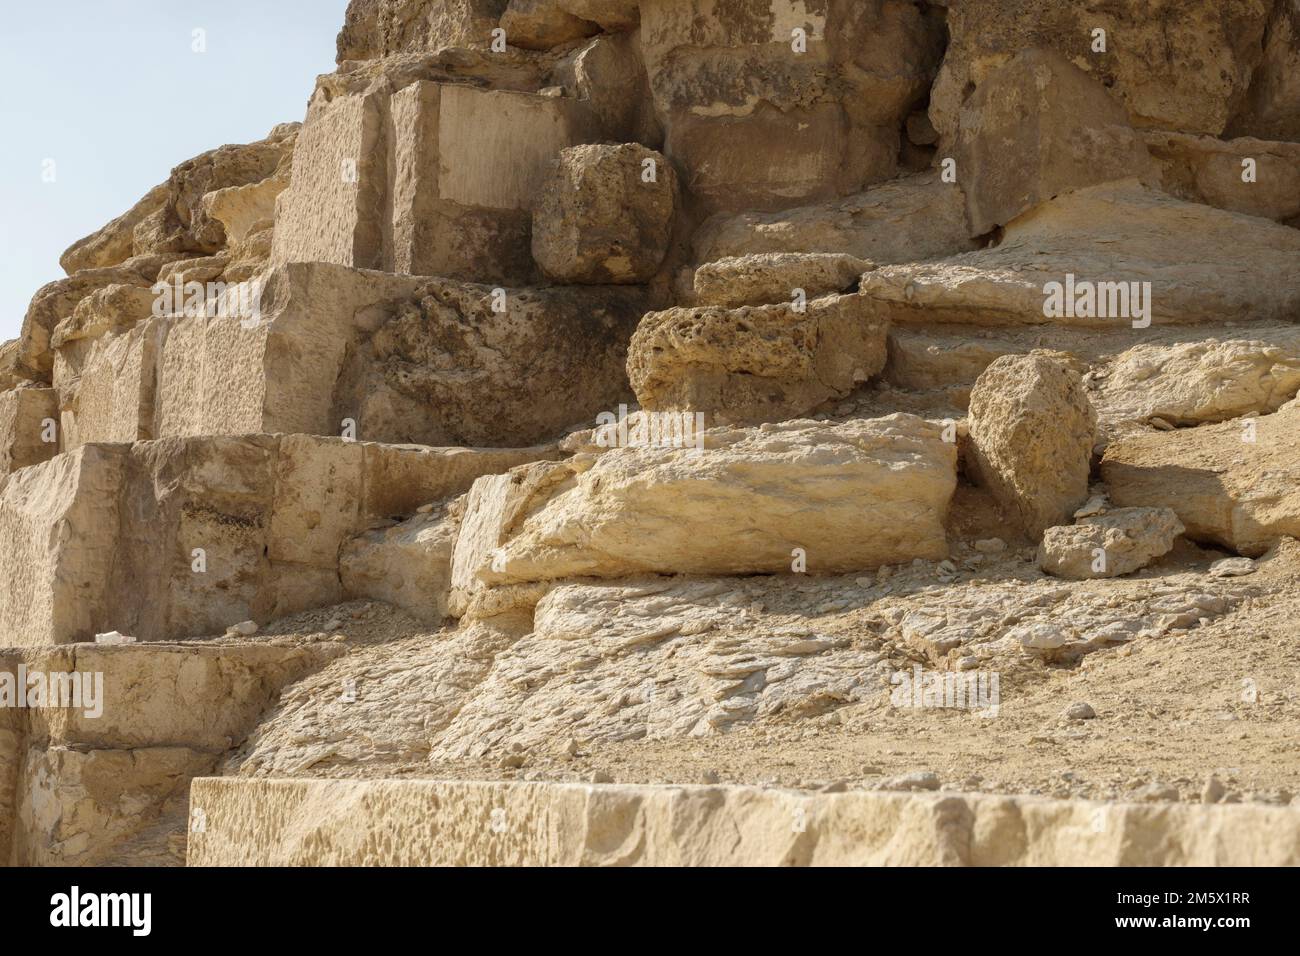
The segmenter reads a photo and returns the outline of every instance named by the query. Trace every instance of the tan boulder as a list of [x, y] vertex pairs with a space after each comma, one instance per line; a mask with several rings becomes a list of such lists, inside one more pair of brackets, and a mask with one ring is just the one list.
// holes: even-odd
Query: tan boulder
[[1177, 200], [1132, 181], [1091, 187], [1046, 202], [1008, 225], [999, 245], [930, 263], [882, 266], [864, 276], [861, 289], [893, 321], [910, 324], [953, 323], [982, 325], [1053, 324], [1090, 328], [1235, 322], [1291, 323], [1300, 312], [1300, 277], [1292, 267], [1300, 253], [1300, 231], [1252, 217]]
[[1005, 356], [993, 362], [978, 378], [970, 396], [970, 457], [976, 475], [1002, 505], [1012, 512], [1028, 535], [1036, 537], [1049, 527], [1065, 524], [1087, 497], [1091, 460], [1096, 434], [1096, 418], [1078, 374], [1042, 353], [1019, 356]]
[[510, 0], [500, 20], [501, 28], [505, 30], [507, 42], [511, 45], [527, 49], [544, 50], [589, 37], [600, 31], [600, 26], [590, 21], [581, 19], [565, 10], [560, 0]]
[[[1005, 0], [996, 4], [956, 3], [948, 5], [946, 21], [950, 38], [944, 61], [931, 94], [930, 117], [946, 142], [953, 142], [962, 103], [985, 82], [988, 76], [1023, 49], [1051, 48], [1103, 81], [1127, 109], [1134, 126], [1221, 135], [1251, 85], [1252, 76], [1263, 57], [1263, 43], [1274, 4], [1266, 0], [1120, 0], [1100, 8], [1047, 0]], [[1104, 38], [1105, 52], [1096, 49]]]
[[1286, 537], [1300, 537], [1300, 464], [1297, 460], [1296, 434], [1300, 426], [1300, 403], [1292, 401], [1274, 414], [1188, 429], [1131, 436], [1108, 445], [1100, 469], [1113, 503], [1126, 507], [1168, 508], [1175, 512], [1192, 540], [1225, 547], [1246, 556], [1259, 556]]
[[1249, 138], [1229, 140], [1164, 131], [1147, 131], [1144, 138], [1151, 154], [1159, 165], [1161, 188], [1176, 197], [1250, 215], [1281, 221], [1300, 216], [1300, 142], [1272, 142]]
[[59, 451], [57, 393], [51, 388], [19, 388], [0, 392], [0, 476], [47, 460]]
[[647, 409], [703, 412], [708, 422], [752, 424], [798, 417], [828, 400], [841, 398], [885, 368], [887, 325], [864, 311], [864, 301], [855, 295], [822, 297], [805, 303], [724, 309], [714, 307], [673, 309], [644, 316], [633, 337], [627, 361], [628, 376], [642, 406]]
[[1076, 580], [1122, 576], [1139, 570], [1170, 551], [1184, 529], [1174, 512], [1166, 508], [1122, 508], [1083, 518], [1073, 525], [1047, 528], [1037, 553], [1037, 564], [1044, 571], [1057, 577]]
[[937, 172], [927, 172], [887, 181], [847, 198], [770, 213], [750, 212], [716, 215], [704, 223], [693, 238], [695, 262], [705, 263], [725, 258], [768, 253], [834, 253], [850, 255], [881, 264], [914, 262], [940, 258], [979, 248], [969, 237], [960, 186], [943, 182]]
[[920, 558], [937, 560], [948, 553], [943, 523], [956, 483], [956, 447], [942, 440], [939, 427], [905, 414], [833, 425], [796, 421], [750, 429], [709, 429], [702, 449], [629, 445], [478, 481], [471, 490], [453, 561], [453, 607], [461, 610], [483, 588], [586, 576], [623, 577], [640, 574], [733, 574], [790, 572], [802, 548], [811, 573], [859, 570]]
[[543, 187], [532, 217], [532, 255], [545, 274], [554, 281], [586, 284], [643, 283], [655, 275], [669, 250], [676, 199], [676, 175], [663, 155], [636, 144], [575, 146], [562, 150], [553, 172]]
[[862, 274], [874, 268], [874, 263], [852, 256], [835, 253], [767, 253], [720, 259], [701, 266], [695, 271], [693, 283], [697, 304], [730, 308], [790, 301], [801, 291], [806, 300], [828, 294], [843, 292], [855, 285]]
[[1154, 178], [1154, 167], [1143, 142], [1129, 124], [1124, 106], [1099, 82], [1052, 49], [1033, 49], [1017, 54], [1003, 66], [990, 72], [962, 107], [955, 154], [972, 236], [984, 235], [1044, 201], [1076, 189], [1127, 177]]
[[133, 255], [134, 231], [139, 223], [163, 208], [168, 198], [168, 188], [166, 183], [156, 186], [129, 210], [99, 230], [73, 244], [60, 258], [60, 265], [69, 276], [86, 269], [110, 267], [122, 263]]

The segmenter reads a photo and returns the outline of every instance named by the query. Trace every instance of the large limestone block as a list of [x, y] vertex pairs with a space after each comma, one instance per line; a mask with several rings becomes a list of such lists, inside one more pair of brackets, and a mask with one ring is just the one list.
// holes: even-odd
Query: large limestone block
[[1026, 532], [1037, 537], [1047, 528], [1068, 523], [1074, 511], [1086, 501], [1092, 454], [1096, 435], [1096, 417], [1077, 373], [1045, 355], [1032, 353], [1024, 356], [1005, 356], [993, 362], [977, 380], [970, 397], [970, 447], [972, 462], [981, 482], [991, 490], [997, 500], [1015, 515]]
[[509, 0], [441, 0], [437, 3], [428, 3], [421, 0], [350, 0], [344, 24], [337, 38], [337, 60], [340, 64], [352, 60], [370, 60], [395, 54], [438, 50], [444, 47], [486, 47], [492, 40], [491, 31], [497, 27]]
[[1098, 82], [1054, 50], [1035, 49], [1022, 52], [988, 75], [962, 107], [956, 157], [972, 236], [984, 235], [1040, 203], [1074, 189], [1129, 177], [1153, 177], [1154, 166], [1142, 140], [1129, 124], [1125, 108]]
[[[924, 324], [943, 322], [984, 325], [1053, 324], [1098, 328], [1150, 324], [1159, 326], [1207, 322], [1293, 322], [1300, 313], [1300, 278], [1293, 266], [1300, 253], [1300, 231], [1256, 218], [1177, 200], [1132, 181], [1091, 187], [1046, 202], [1009, 224], [997, 246], [930, 263], [883, 266], [864, 276], [861, 288], [893, 321]], [[1057, 294], [1061, 310], [1053, 307], [1052, 294], [1073, 287], [1073, 298]]]
[[403, 608], [419, 619], [436, 626], [448, 615], [451, 563], [459, 523], [440, 510], [436, 513], [422, 514], [389, 528], [369, 531], [346, 542], [340, 555], [340, 576], [347, 599], [367, 598], [384, 601]]
[[[210, 824], [203, 833], [190, 833], [187, 861], [190, 866], [428, 866], [432, 865], [639, 866], [1285, 866], [1300, 863], [1300, 817], [1293, 808], [1250, 805], [1124, 804], [976, 794], [928, 794], [861, 791], [832, 794], [734, 786], [645, 786], [501, 781], [236, 779], [204, 777], [194, 782], [190, 806], [203, 808]], [[492, 838], [492, 821], [507, 820], [507, 831]]]
[[482, 474], [502, 471], [538, 456], [531, 450], [479, 451], [384, 445], [293, 435], [174, 439], [130, 445], [90, 444], [10, 476], [0, 489], [0, 567], [9, 583], [0, 612], [0, 625], [17, 646], [70, 643], [113, 629], [146, 640], [209, 634], [246, 619], [262, 620], [340, 601], [342, 593], [338, 569], [340, 546], [360, 531], [414, 512], [419, 505], [463, 492]]
[[588, 20], [584, 20], [565, 10], [559, 0], [511, 0], [500, 20], [501, 28], [505, 30], [508, 44], [526, 49], [544, 50], [589, 37], [600, 31], [599, 25]]
[[108, 442], [131, 442], [154, 438], [157, 425], [154, 418], [157, 365], [168, 330], [166, 319], [148, 319], [125, 332], [107, 335], [87, 343], [84, 349], [69, 350], [83, 353], [56, 365], [55, 383], [58, 392], [63, 433], [63, 450], [71, 450], [89, 441]]
[[1101, 417], [1109, 421], [1147, 422], [1156, 417], [1170, 424], [1182, 426], [1221, 421], [1249, 413], [1269, 413], [1277, 410], [1300, 392], [1300, 328], [1290, 327], [1273, 331], [1268, 338], [1217, 339], [1173, 344], [1141, 344], [1125, 351], [1106, 364], [1094, 387], [1093, 400]]
[[60, 265], [69, 276], [84, 269], [102, 268], [118, 265], [133, 255], [134, 230], [138, 224], [164, 207], [168, 197], [167, 184], [160, 184], [152, 189], [133, 207], [94, 233], [73, 244], [60, 258]]
[[1144, 138], [1151, 153], [1160, 167], [1160, 182], [1164, 190], [1177, 197], [1240, 213], [1281, 221], [1300, 216], [1300, 143], [1272, 142], [1250, 138], [1241, 138], [1225, 141], [1217, 138], [1162, 131], [1147, 131]]
[[419, 275], [438, 275], [482, 281], [528, 282], [533, 274], [529, 252], [530, 209], [557, 153], [565, 147], [597, 138], [598, 124], [588, 105], [573, 99], [418, 80], [391, 96], [382, 88], [328, 97], [318, 90], [295, 150], [292, 184], [278, 199], [271, 263], [324, 262]]
[[1121, 508], [1109, 510], [1101, 515], [1085, 517], [1074, 525], [1048, 528], [1038, 549], [1037, 564], [1044, 571], [1057, 577], [1078, 580], [1121, 576], [1141, 569], [1157, 558], [1169, 552], [1184, 529], [1173, 511], [1161, 508]]
[[657, 273], [669, 249], [677, 191], [676, 174], [664, 156], [637, 144], [577, 146], [563, 149], [534, 209], [532, 227], [532, 254], [545, 274], [556, 282], [595, 284], [646, 282]]
[[809, 299], [828, 294], [844, 292], [856, 284], [862, 274], [874, 268], [874, 264], [856, 257], [835, 253], [764, 253], [721, 259], [701, 266], [695, 272], [693, 282], [697, 304], [729, 308], [791, 301], [800, 294]]
[[583, 455], [474, 483], [453, 561], [453, 587], [466, 596], [486, 585], [516, 584], [585, 576], [617, 577], [648, 573], [681, 574], [781, 573], [791, 570], [795, 548], [804, 548], [809, 572], [860, 570], [920, 558], [942, 558], [947, 552], [943, 522], [955, 484], [956, 447], [942, 440], [939, 427], [909, 415], [831, 425], [799, 421], [748, 429], [709, 430], [702, 449], [638, 446], [614, 448], [598, 456]]
[[[70, 699], [47, 699], [23, 709], [10, 732], [15, 759], [9, 767], [0, 753], [0, 795], [10, 783], [15, 794], [10, 811], [0, 815], [0, 861], [10, 865], [92, 865], [105, 863], [114, 851], [138, 837], [166, 863], [180, 862], [165, 844], [187, 829], [186, 791], [190, 777], [212, 771], [220, 754], [241, 742], [283, 687], [345, 652], [335, 644], [288, 647], [271, 645], [139, 645], [0, 650], [0, 680], [33, 679]], [[156, 827], [164, 831], [152, 838], [149, 832]]]
[[[1125, 105], [1134, 126], [1221, 135], [1251, 84], [1252, 74], [1262, 60], [1264, 36], [1274, 4], [1266, 0], [1126, 0], [1104, 5], [1063, 4], [1056, 0], [1004, 0], [998, 3], [955, 3], [948, 6], [949, 45], [931, 96], [930, 118], [949, 144], [957, 129], [961, 104], [996, 70], [1023, 49], [1052, 48], [1105, 83]], [[1095, 52], [1096, 30], [1105, 30], [1106, 52]]]
[[22, 468], [45, 461], [58, 452], [58, 409], [57, 394], [53, 389], [31, 388], [18, 388], [0, 393], [0, 475], [5, 475]]
[[553, 79], [563, 88], [565, 95], [585, 102], [596, 117], [604, 138], [618, 142], [637, 142], [655, 148], [662, 146], [663, 131], [656, 116], [640, 49], [638, 34], [634, 33], [601, 34], [561, 61], [554, 70]]
[[822, 297], [798, 306], [792, 303], [727, 310], [722, 308], [681, 308], [645, 315], [633, 338], [628, 357], [628, 375], [641, 405], [646, 409], [704, 412], [707, 422], [752, 424], [798, 417], [828, 400], [841, 398], [885, 368], [887, 325], [864, 310], [865, 301], [855, 295]]
[[260, 433], [342, 434], [349, 419], [358, 439], [436, 445], [527, 445], [551, 439], [572, 425], [630, 397], [624, 367], [628, 343], [645, 306], [642, 290], [631, 288], [498, 289], [446, 280], [388, 275], [323, 264], [298, 263], [275, 269], [265, 277], [261, 320], [251, 325], [229, 318], [187, 317], [171, 321], [159, 364], [155, 436]]
[[665, 151], [683, 171], [685, 188], [706, 211], [772, 209], [848, 194], [896, 174], [904, 118], [928, 90], [941, 50], [942, 23], [913, 5], [893, 0], [835, 0], [811, 4], [786, 0], [647, 0], [641, 4], [640, 36], [655, 106], [666, 131]]
[[1175, 512], [1192, 539], [1229, 548], [1244, 555], [1258, 556], [1286, 537], [1300, 537], [1300, 468], [1296, 437], [1300, 424], [1300, 403], [1292, 402], [1270, 416], [1130, 437], [1108, 445], [1100, 469], [1114, 504], [1126, 507], [1166, 507]]
[[695, 260], [700, 263], [754, 254], [840, 253], [879, 263], [907, 263], [939, 258], [976, 249], [978, 244], [968, 236], [963, 195], [958, 185], [942, 182], [938, 173], [928, 172], [892, 180], [845, 199], [769, 213], [750, 212], [717, 215], [704, 223], [693, 238]]

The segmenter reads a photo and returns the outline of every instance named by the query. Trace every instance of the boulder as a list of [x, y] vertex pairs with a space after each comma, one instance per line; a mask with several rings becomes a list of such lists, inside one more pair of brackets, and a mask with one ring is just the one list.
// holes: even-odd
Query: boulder
[[893, 321], [910, 324], [955, 323], [982, 325], [1067, 325], [1087, 328], [1237, 322], [1291, 323], [1300, 312], [1300, 277], [1292, 267], [1300, 253], [1300, 231], [1252, 217], [1178, 200], [1129, 181], [1090, 187], [1046, 202], [1008, 225], [998, 245], [931, 263], [881, 266], [863, 277], [861, 289]]
[[[1163, 190], [1179, 198], [1249, 215], [1281, 221], [1300, 216], [1300, 143], [1272, 142], [1250, 138], [1228, 140], [1166, 131], [1146, 131], [1144, 139], [1160, 170], [1160, 183]], [[1244, 164], [1249, 159], [1255, 166], [1248, 170]]]
[[1099, 82], [1052, 49], [1032, 49], [1017, 54], [1003, 66], [990, 72], [963, 105], [955, 153], [972, 236], [984, 235], [1044, 201], [1075, 189], [1129, 177], [1154, 179], [1154, 167], [1143, 141], [1129, 124], [1124, 106]]
[[[947, 4], [948, 49], [931, 94], [929, 116], [947, 144], [954, 141], [962, 103], [985, 82], [989, 75], [1022, 50], [1040, 48], [1053, 49], [1103, 82], [1125, 106], [1134, 126], [1221, 135], [1252, 84], [1252, 76], [1263, 59], [1263, 43], [1274, 4], [1268, 0], [1123, 0], [1100, 7], [1060, 3], [1056, 0], [1004, 0], [995, 5], [962, 3]], [[1105, 51], [1094, 50], [1101, 38], [1094, 31], [1104, 30]]]
[[657, 273], [669, 249], [677, 188], [675, 172], [663, 155], [636, 144], [575, 146], [562, 150], [553, 172], [540, 191], [540, 198], [532, 214], [532, 255], [545, 274], [556, 282], [590, 284], [643, 284]]
[[1120, 508], [1080, 519], [1076, 525], [1047, 528], [1038, 549], [1037, 564], [1046, 573], [1072, 581], [1121, 576], [1141, 569], [1173, 549], [1175, 542], [1184, 529], [1174, 512], [1165, 508]]
[[752, 424], [798, 417], [829, 400], [843, 398], [858, 385], [878, 374], [885, 366], [887, 325], [863, 312], [864, 301], [855, 295], [825, 297], [805, 303], [724, 309], [715, 307], [677, 308], [644, 316], [629, 346], [627, 371], [639, 402], [646, 409], [703, 412], [709, 422]]
[[168, 189], [165, 183], [153, 188], [129, 210], [89, 236], [78, 241], [66, 250], [60, 258], [60, 265], [68, 276], [86, 269], [103, 268], [121, 264], [133, 255], [134, 230], [140, 222], [162, 209], [168, 200]]
[[752, 212], [716, 215], [703, 224], [693, 238], [695, 262], [705, 263], [724, 258], [770, 253], [829, 253], [849, 255], [881, 264], [908, 263], [941, 258], [976, 249], [979, 245], [968, 236], [962, 191], [958, 185], [943, 182], [937, 172], [927, 172], [888, 181], [847, 198], [770, 213]]
[[832, 293], [841, 293], [856, 285], [861, 275], [874, 268], [874, 263], [852, 256], [835, 253], [765, 253], [722, 259], [700, 266], [694, 273], [694, 291], [698, 305], [733, 308], [791, 301], [801, 291], [806, 300]]
[[1300, 403], [1293, 401], [1274, 414], [1194, 428], [1132, 436], [1110, 443], [1101, 462], [1101, 473], [1114, 503], [1126, 507], [1168, 508], [1175, 512], [1192, 540], [1230, 549], [1245, 556], [1258, 557], [1286, 537], [1300, 537], [1300, 464], [1295, 437], [1300, 426]]
[[709, 429], [702, 449], [629, 445], [476, 482], [470, 493], [453, 560], [453, 608], [460, 611], [484, 588], [587, 576], [614, 578], [642, 574], [741, 574], [790, 572], [802, 548], [812, 574], [861, 570], [920, 558], [937, 560], [948, 553], [943, 521], [956, 484], [956, 447], [942, 440], [939, 426], [902, 414], [835, 425], [796, 421], [750, 429]]
[[1078, 374], [1042, 353], [1004, 357], [995, 360], [977, 379], [970, 398], [970, 462], [977, 476], [1031, 537], [1040, 536], [1046, 528], [1066, 523], [1087, 498], [1092, 454], [1096, 435], [1096, 418]]
[[544, 50], [589, 37], [600, 31], [600, 27], [591, 21], [581, 19], [566, 11], [558, 0], [510, 0], [500, 20], [500, 27], [506, 31], [507, 42], [511, 45], [525, 49]]

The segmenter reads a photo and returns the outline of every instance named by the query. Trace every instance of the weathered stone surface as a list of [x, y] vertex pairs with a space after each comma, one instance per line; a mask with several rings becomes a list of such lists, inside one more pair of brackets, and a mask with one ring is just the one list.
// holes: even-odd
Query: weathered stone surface
[[962, 106], [956, 149], [958, 177], [965, 194], [968, 219], [973, 236], [986, 234], [1042, 202], [1075, 189], [1129, 177], [1154, 178], [1154, 165], [1140, 136], [1130, 127], [1124, 106], [1098, 82], [1054, 50], [1037, 49], [1021, 52], [1001, 67], [991, 71]]
[[338, 571], [340, 545], [351, 536], [392, 516], [413, 513], [418, 505], [466, 490], [473, 479], [535, 458], [530, 451], [477, 451], [394, 446], [297, 436], [174, 439], [130, 445], [90, 444], [10, 476], [0, 489], [0, 566], [10, 584], [0, 608], [0, 624], [12, 644], [26, 646], [87, 641], [95, 634], [115, 630], [146, 640], [214, 633], [242, 620], [261, 620], [336, 602], [342, 597]]
[[1028, 534], [1038, 536], [1048, 527], [1064, 524], [1087, 498], [1091, 459], [1096, 435], [1096, 418], [1078, 374], [1043, 354], [1005, 356], [992, 363], [977, 380], [970, 399], [970, 458], [981, 482], [989, 488], [1000, 503], [1012, 511]]
[[76, 348], [61, 350], [54, 377], [58, 397], [63, 451], [69, 451], [89, 441], [110, 442], [131, 442], [156, 438], [155, 404], [159, 362], [168, 329], [166, 319], [148, 319], [125, 331], [86, 341]]
[[616, 142], [637, 142], [655, 148], [662, 146], [663, 132], [654, 110], [637, 34], [600, 35], [559, 63], [553, 75], [568, 96], [587, 102], [605, 137]]
[[799, 420], [755, 429], [712, 429], [705, 435], [704, 448], [621, 447], [474, 483], [453, 562], [453, 587], [465, 597], [485, 586], [544, 581], [583, 576], [616, 577], [647, 573], [678, 574], [779, 573], [791, 569], [795, 548], [805, 548], [809, 572], [865, 569], [915, 558], [938, 558], [947, 554], [943, 521], [955, 484], [956, 447], [941, 440], [939, 427], [905, 414], [869, 421], [856, 421], [834, 426]]
[[[343, 652], [337, 646], [279, 647], [268, 645], [189, 645], [104, 647], [80, 644], [74, 648], [0, 652], [0, 674], [13, 681], [22, 666], [29, 676], [71, 675], [69, 685], [82, 692], [71, 707], [53, 699], [16, 712], [9, 747], [0, 744], [0, 830], [0, 860], [9, 865], [100, 865], [118, 848], [171, 814], [173, 836], [186, 830], [188, 780], [193, 776], [212, 772], [221, 754], [241, 741], [284, 686]], [[184, 860], [179, 854], [161, 861], [174, 866]]]
[[347, 9], [345, 23], [337, 38], [337, 61], [370, 60], [398, 53], [453, 47], [486, 47], [492, 39], [491, 32], [497, 26], [509, 0], [448, 0], [433, 4], [417, 0], [351, 0]]
[[[1212, 137], [1148, 130], [1143, 138], [1161, 170], [1160, 183], [1166, 192], [1189, 201], [1205, 203], [1223, 209], [1280, 221], [1300, 216], [1300, 142], [1288, 143], [1242, 138], [1225, 141]], [[1252, 171], [1243, 165], [1249, 159], [1255, 163]], [[1245, 181], [1245, 176], [1253, 176], [1253, 181]]]
[[574, 16], [597, 23], [604, 31], [623, 31], [636, 29], [640, 21], [640, 0], [555, 0], [557, 6]]
[[[1148, 319], [1155, 325], [1207, 322], [1292, 322], [1300, 312], [1300, 278], [1291, 266], [1300, 254], [1300, 231], [1255, 218], [1177, 200], [1130, 182], [1090, 187], [1047, 202], [1008, 225], [1000, 245], [933, 263], [883, 266], [864, 276], [861, 289], [894, 321], [910, 323], [946, 322], [983, 325], [1054, 324], [1090, 327], [1128, 325]], [[1108, 316], [1078, 314], [1048, 315], [1048, 283], [1064, 284], [1074, 275], [1077, 305], [1086, 283], [1108, 304]], [[1136, 316], [1137, 298], [1131, 295], [1133, 282], [1150, 282], [1149, 316]], [[1116, 283], [1130, 291], [1127, 315], [1116, 292], [1123, 292]]]
[[1120, 508], [1080, 519], [1076, 525], [1047, 528], [1037, 554], [1037, 565], [1048, 574], [1073, 580], [1119, 576], [1139, 570], [1172, 549], [1183, 528], [1172, 510], [1161, 508]]
[[481, 281], [527, 283], [535, 274], [528, 254], [531, 207], [560, 149], [593, 138], [598, 124], [588, 105], [577, 100], [419, 80], [390, 97], [383, 89], [326, 97], [318, 91], [295, 152], [292, 185], [279, 197], [272, 263], [324, 262], [419, 275], [438, 275]]
[[[33, 388], [19, 388], [0, 393], [0, 475], [5, 475], [18, 469], [43, 462], [59, 451], [57, 436], [58, 410], [57, 395], [53, 389]], [[47, 435], [54, 435], [55, 441], [46, 441]], [[53, 423], [55, 427], [50, 429], [46, 423]]]
[[1277, 0], [1265, 37], [1263, 59], [1255, 71], [1245, 105], [1229, 125], [1228, 134], [1234, 136], [1248, 136], [1274, 140], [1300, 141], [1300, 4], [1295, 0]]
[[557, 0], [510, 0], [500, 20], [501, 28], [506, 31], [507, 42], [514, 46], [530, 49], [544, 50], [592, 36], [601, 29], [598, 25], [567, 12]]
[[[891, 0], [832, 0], [808, 5], [781, 0], [744, 0], [723, 5], [710, 0], [647, 0], [641, 4], [641, 42], [655, 105], [666, 131], [665, 152], [683, 171], [685, 189], [705, 211], [775, 209], [848, 194], [896, 174], [903, 121], [928, 90], [941, 50], [941, 23], [912, 4]], [[794, 30], [800, 30], [807, 50], [796, 53]]]
[[[397, 780], [241, 780], [203, 778], [194, 782], [190, 805], [204, 807], [212, 823], [203, 834], [190, 834], [188, 864], [197, 866], [658, 865], [664, 866], [917, 865], [945, 866], [1048, 865], [1294, 865], [1300, 858], [1300, 816], [1287, 807], [1117, 804], [966, 794], [837, 793], [815, 794], [750, 787], [592, 785], [512, 782]], [[493, 815], [508, 822], [505, 832], [491, 838]], [[806, 821], [803, 828], [791, 827], [792, 818]]]
[[721, 259], [701, 266], [694, 273], [694, 291], [699, 305], [733, 308], [791, 301], [799, 289], [808, 300], [832, 293], [844, 292], [856, 284], [862, 274], [874, 268], [874, 263], [852, 256], [835, 253], [766, 253]]
[[715, 307], [675, 309], [646, 315], [632, 339], [627, 364], [629, 378], [643, 408], [653, 410], [686, 410], [704, 412], [706, 421], [751, 424], [797, 417], [830, 399], [840, 398], [884, 369], [887, 325], [863, 311], [864, 301], [855, 295], [817, 298], [798, 308], [793, 304], [748, 307], [731, 310]]
[[345, 542], [340, 557], [340, 575], [346, 599], [371, 598], [399, 606], [418, 618], [435, 625], [447, 616], [452, 553], [459, 524], [442, 513], [418, 515], [390, 528], [371, 531]]
[[977, 248], [977, 243], [968, 237], [961, 188], [941, 181], [939, 174], [931, 172], [904, 177], [880, 184], [850, 198], [773, 213], [719, 214], [703, 224], [693, 239], [696, 262], [705, 263], [724, 258], [766, 253], [843, 253], [882, 264], [912, 262], [940, 258]]
[[74, 243], [60, 258], [60, 265], [69, 276], [84, 269], [103, 268], [120, 264], [133, 255], [134, 230], [139, 223], [163, 208], [168, 198], [167, 184], [160, 184], [151, 190], [129, 210], [96, 232]]
[[1105, 367], [1103, 376], [1094, 384], [1093, 402], [1105, 420], [1147, 422], [1154, 418], [1180, 426], [1222, 421], [1249, 413], [1270, 413], [1295, 397], [1300, 388], [1300, 327], [1278, 331], [1267, 340], [1249, 339], [1210, 340], [1172, 345], [1138, 345], [1124, 352]]
[[1286, 536], [1300, 537], [1300, 468], [1297, 464], [1295, 436], [1300, 425], [1300, 403], [1292, 402], [1273, 414], [1253, 419], [1129, 437], [1108, 446], [1100, 468], [1113, 502], [1120, 506], [1169, 508], [1177, 514], [1189, 538], [1226, 547], [1241, 554], [1254, 557], [1262, 554]]
[[644, 283], [657, 273], [669, 248], [677, 190], [676, 175], [663, 155], [636, 144], [575, 146], [562, 150], [553, 172], [543, 186], [532, 219], [532, 255], [546, 275], [557, 282], [593, 284]]
[[[1155, 5], [1139, 0], [1122, 0], [1103, 9], [1043, 0], [1006, 0], [997, 4], [959, 3], [948, 5], [949, 45], [931, 95], [930, 119], [949, 143], [956, 132], [961, 104], [990, 74], [1018, 52], [1033, 47], [1052, 48], [1105, 83], [1125, 105], [1134, 126], [1221, 135], [1250, 86], [1253, 73], [1263, 57], [1262, 43], [1273, 6], [1268, 0], [1160, 0]], [[1106, 52], [1094, 52], [1096, 29], [1106, 30]]]

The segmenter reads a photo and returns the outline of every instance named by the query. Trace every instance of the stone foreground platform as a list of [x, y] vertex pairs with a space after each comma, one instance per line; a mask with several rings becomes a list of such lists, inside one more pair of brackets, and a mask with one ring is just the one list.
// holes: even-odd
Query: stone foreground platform
[[735, 786], [652, 786], [417, 780], [318, 780], [203, 778], [193, 781], [190, 812], [201, 809], [206, 828], [189, 834], [189, 866], [664, 865], [724, 866], [831, 865], [1231, 866], [1300, 864], [1300, 810], [1246, 805], [1113, 804], [971, 794], [856, 792], [829, 794]]

